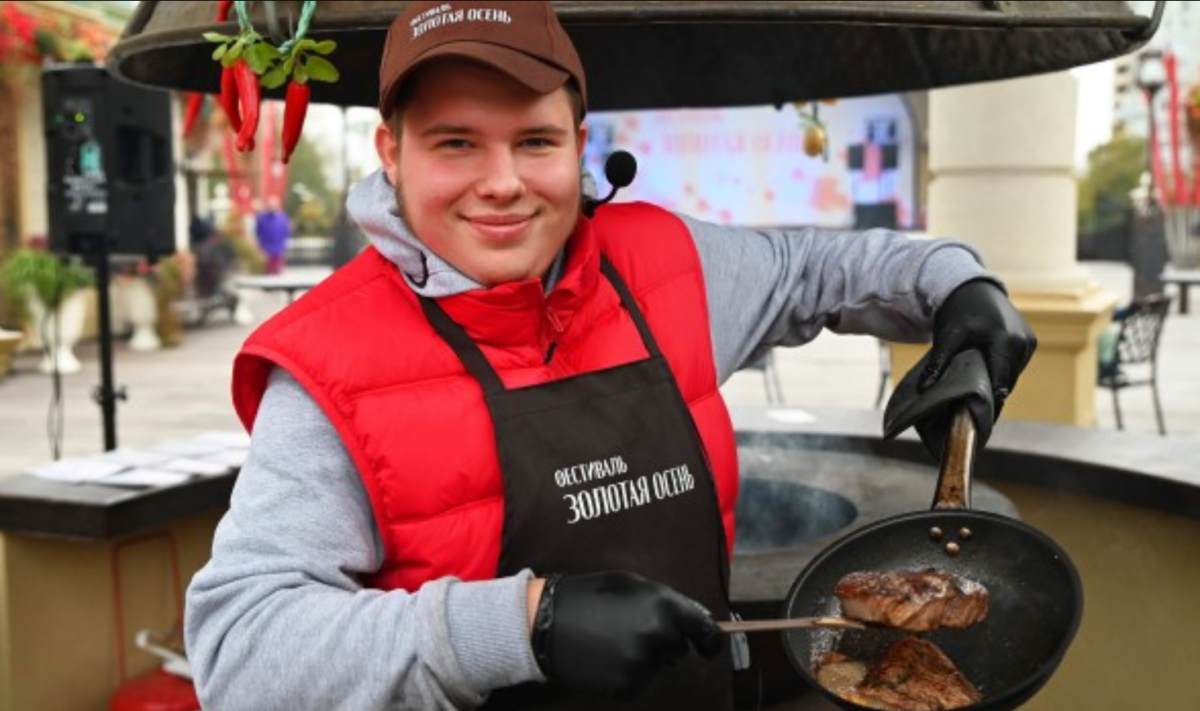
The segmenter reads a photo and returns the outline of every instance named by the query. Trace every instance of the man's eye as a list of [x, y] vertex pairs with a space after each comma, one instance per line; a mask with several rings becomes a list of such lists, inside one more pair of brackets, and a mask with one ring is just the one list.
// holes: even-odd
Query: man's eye
[[531, 137], [523, 140], [522, 145], [532, 148], [548, 148], [556, 145], [555, 141], [549, 138], [543, 137]]
[[437, 145], [438, 148], [450, 150], [462, 150], [470, 147], [470, 143], [464, 139], [453, 138], [455, 139], [447, 139], [440, 141]]

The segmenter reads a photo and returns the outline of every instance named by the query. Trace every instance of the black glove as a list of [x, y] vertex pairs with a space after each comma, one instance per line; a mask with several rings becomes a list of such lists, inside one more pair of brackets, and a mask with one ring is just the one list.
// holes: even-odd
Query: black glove
[[939, 380], [954, 356], [961, 351], [975, 349], [982, 353], [987, 368], [995, 411], [994, 416], [998, 417], [1005, 400], [1012, 391], [1019, 376], [1030, 360], [1036, 348], [1036, 338], [1030, 327], [997, 285], [987, 280], [972, 280], [954, 289], [935, 314], [932, 345], [917, 387], [918, 392], [923, 393]]
[[704, 657], [713, 658], [721, 651], [723, 637], [710, 614], [703, 606], [666, 586], [627, 572], [602, 572], [574, 575], [555, 575], [547, 579], [535, 617], [531, 643], [537, 662], [549, 680], [582, 691], [629, 699], [644, 690], [658, 671], [683, 659], [689, 652], [689, 643]]
[[924, 392], [918, 392], [917, 384], [929, 359], [929, 353], [909, 371], [897, 386], [888, 402], [884, 415], [884, 439], [892, 439], [911, 426], [915, 427], [926, 448], [938, 462], [942, 460], [945, 445], [955, 411], [963, 407], [967, 409], [975, 423], [977, 448], [983, 449], [990, 437], [996, 411], [992, 396], [992, 390], [983, 356], [979, 351], [968, 349], [955, 355], [938, 380]]

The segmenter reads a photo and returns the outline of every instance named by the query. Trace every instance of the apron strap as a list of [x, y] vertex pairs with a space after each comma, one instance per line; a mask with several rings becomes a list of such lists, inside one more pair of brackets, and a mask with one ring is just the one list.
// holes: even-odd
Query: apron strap
[[[468, 371], [478, 380], [486, 394], [492, 395], [506, 391], [505, 386], [478, 346], [460, 325], [448, 316], [435, 299], [417, 294], [421, 306], [431, 325], [459, 357]], [[651, 357], [661, 357], [661, 351], [644, 315], [639, 308], [627, 285], [606, 257], [601, 255], [601, 270], [618, 294], [623, 305], [633, 320], [648, 352]]]
[[433, 327], [456, 353], [466, 368], [478, 381], [486, 394], [491, 395], [504, 392], [506, 389], [498, 375], [487, 360], [478, 346], [467, 334], [464, 329], [447, 315], [435, 299], [418, 295], [423, 311]]
[[638, 307], [635, 300], [624, 281], [606, 257], [601, 255], [601, 269], [619, 295], [624, 306], [636, 324], [645, 346], [652, 357], [658, 357], [662, 355], [654, 336], [642, 312]]

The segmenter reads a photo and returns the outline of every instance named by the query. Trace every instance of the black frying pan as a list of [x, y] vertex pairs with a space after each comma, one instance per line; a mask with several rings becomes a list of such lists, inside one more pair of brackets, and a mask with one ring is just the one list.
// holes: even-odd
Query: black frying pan
[[[965, 408], [957, 407], [948, 436], [933, 511], [898, 515], [856, 531], [832, 544], [808, 564], [793, 584], [784, 603], [784, 615], [789, 618], [840, 615], [840, 605], [832, 591], [839, 580], [849, 572], [934, 568], [982, 582], [990, 592], [988, 619], [967, 629], [930, 632], [923, 637], [936, 644], [983, 693], [983, 701], [969, 709], [1008, 710], [1019, 706], [1035, 694], [1056, 670], [1077, 630], [1082, 612], [1082, 590], [1079, 576], [1069, 557], [1056, 543], [1032, 527], [998, 514], [969, 510], [969, 488], [975, 441], [975, 426]], [[824, 690], [816, 681], [813, 665], [825, 651], [835, 650], [864, 661], [876, 657], [902, 632], [816, 629], [785, 632], [784, 646], [791, 662], [803, 677], [843, 709], [866, 709]]]

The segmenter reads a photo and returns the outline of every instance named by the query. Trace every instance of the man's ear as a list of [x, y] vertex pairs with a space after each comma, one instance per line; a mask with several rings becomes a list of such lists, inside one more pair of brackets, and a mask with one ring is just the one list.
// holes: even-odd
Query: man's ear
[[577, 131], [577, 143], [578, 157], [582, 159], [586, 146], [588, 131], [588, 127], [586, 122], [582, 122]]
[[375, 133], [375, 147], [380, 161], [389, 181], [393, 186], [398, 184], [398, 156], [399, 140], [386, 122], [381, 122], [377, 127]]

